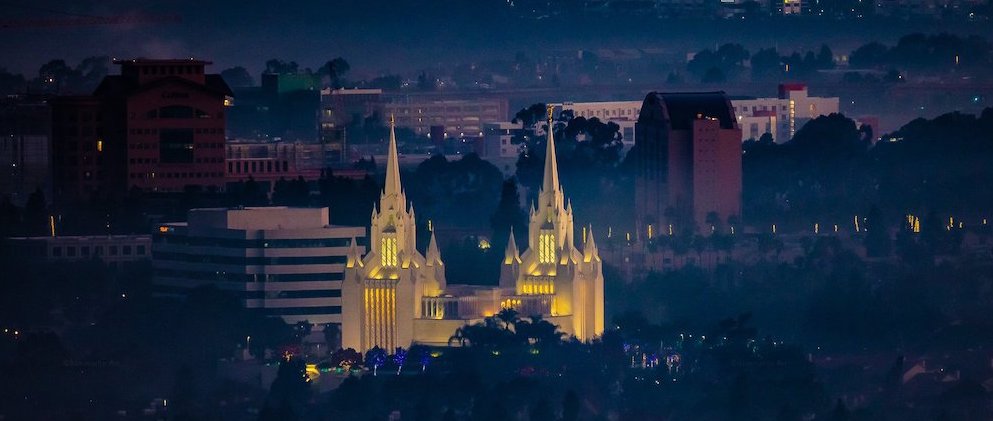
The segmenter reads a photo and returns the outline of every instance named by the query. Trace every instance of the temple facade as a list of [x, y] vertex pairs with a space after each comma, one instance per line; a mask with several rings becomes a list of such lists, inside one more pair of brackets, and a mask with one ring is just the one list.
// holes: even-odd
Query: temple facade
[[371, 214], [369, 251], [363, 255], [360, 248], [353, 242], [348, 255], [342, 288], [342, 346], [363, 352], [376, 346], [389, 350], [414, 344], [445, 345], [460, 326], [477, 322], [506, 308], [513, 308], [522, 316], [539, 316], [559, 326], [562, 331], [586, 342], [602, 333], [604, 328], [603, 276], [600, 258], [591, 229], [583, 229], [581, 238], [576, 238], [571, 204], [565, 198], [558, 178], [553, 135], [549, 134], [542, 187], [536, 204], [531, 207], [526, 250], [520, 254], [512, 231], [500, 266], [499, 286], [448, 285], [445, 278], [445, 266], [433, 233], [426, 251], [422, 253], [416, 249], [414, 207], [407, 202], [400, 179], [394, 124], [392, 120], [385, 183], [378, 206]]

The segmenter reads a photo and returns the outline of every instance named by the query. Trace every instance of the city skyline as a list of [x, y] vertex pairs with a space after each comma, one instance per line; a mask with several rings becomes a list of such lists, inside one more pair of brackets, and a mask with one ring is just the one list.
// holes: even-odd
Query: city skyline
[[42, 0], [36, 3], [0, 1], [0, 323], [0, 420], [347, 420], [540, 421], [647, 420], [988, 420], [993, 418], [993, 49], [993, 0], [602, 0], [360, 1], [285, 3]]

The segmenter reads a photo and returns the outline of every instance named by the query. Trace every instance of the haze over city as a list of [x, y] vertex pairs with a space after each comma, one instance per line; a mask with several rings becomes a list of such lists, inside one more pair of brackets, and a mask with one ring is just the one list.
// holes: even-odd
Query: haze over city
[[991, 0], [560, 0], [253, 2], [0, 0], [0, 358], [0, 420], [993, 420], [993, 17]]

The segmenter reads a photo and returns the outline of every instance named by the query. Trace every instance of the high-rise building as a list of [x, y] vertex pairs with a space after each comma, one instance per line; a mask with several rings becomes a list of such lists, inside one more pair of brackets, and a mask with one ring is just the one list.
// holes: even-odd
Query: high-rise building
[[779, 85], [777, 97], [762, 98], [750, 97], [731, 97], [732, 106], [742, 133], [742, 141], [761, 138], [766, 133], [772, 136], [775, 142], [782, 143], [789, 141], [802, 126], [807, 122], [820, 116], [824, 116], [839, 112], [840, 99], [836, 97], [809, 97], [807, 85], [800, 83], [784, 83]]
[[[512, 231], [501, 267], [499, 286], [454, 285], [446, 283], [445, 268], [433, 231], [426, 252], [422, 254], [415, 246], [416, 224], [413, 208], [408, 203], [400, 181], [398, 156], [392, 121], [385, 186], [377, 209], [373, 211], [370, 230], [370, 247], [367, 254], [357, 247], [349, 251], [342, 291], [343, 346], [363, 351], [377, 346], [386, 349], [415, 344], [445, 345], [458, 328], [509, 308], [525, 316], [540, 316], [581, 340], [589, 340], [604, 332], [603, 278], [600, 258], [591, 230], [584, 229], [581, 239], [576, 240], [571, 204], [566, 201], [558, 179], [553, 138], [549, 135], [543, 182], [537, 205], [531, 209], [526, 251], [520, 254]], [[578, 241], [583, 244], [582, 250], [573, 245]]]
[[53, 105], [53, 153], [56, 171], [56, 192], [63, 198], [87, 199], [96, 194], [121, 194], [132, 188], [150, 191], [177, 192], [189, 187], [220, 188], [224, 182], [225, 105], [230, 102], [231, 91], [219, 75], [205, 74], [206, 61], [137, 59], [115, 61], [121, 68], [121, 75], [107, 76], [91, 96], [57, 98]]
[[398, 126], [409, 128], [419, 135], [427, 135], [432, 132], [432, 126], [443, 126], [445, 136], [452, 138], [475, 137], [483, 137], [483, 123], [506, 121], [509, 115], [509, 102], [504, 98], [488, 98], [472, 100], [455, 100], [427, 98], [413, 96], [395, 97], [384, 106], [385, 112], [394, 116]]
[[347, 143], [348, 137], [347, 126], [354, 122], [363, 123], [367, 118], [381, 119], [383, 111], [382, 89], [334, 89], [326, 88], [321, 91], [320, 127], [319, 131], [320, 143], [325, 146], [327, 157], [328, 166], [350, 160], [347, 151]]
[[636, 142], [638, 173], [636, 180], [636, 223], [640, 238], [647, 238], [671, 232], [710, 232], [710, 226], [717, 228], [728, 224], [740, 217], [742, 188], [740, 131], [730, 102], [724, 92], [692, 93], [653, 93], [646, 97], [639, 116]]
[[23, 206], [32, 193], [40, 189], [47, 199], [51, 199], [51, 126], [51, 109], [46, 97], [22, 96], [11, 96], [0, 100], [0, 196], [7, 196], [16, 205]]
[[341, 324], [341, 286], [348, 250], [364, 249], [365, 228], [329, 225], [329, 208], [260, 207], [233, 209], [195, 209], [188, 211], [188, 222], [162, 224], [154, 234], [152, 250], [156, 286], [161, 293], [181, 295], [193, 288], [208, 285], [236, 293], [247, 308], [256, 309], [272, 316], [280, 316], [288, 323], [304, 321], [320, 326], [330, 323]]
[[105, 194], [111, 191], [122, 192], [127, 190], [126, 145], [123, 136], [107, 137], [108, 112], [105, 106], [98, 98], [87, 96], [62, 96], [54, 99], [52, 103], [52, 152], [53, 174], [53, 201], [69, 201], [88, 200], [99, 194]]

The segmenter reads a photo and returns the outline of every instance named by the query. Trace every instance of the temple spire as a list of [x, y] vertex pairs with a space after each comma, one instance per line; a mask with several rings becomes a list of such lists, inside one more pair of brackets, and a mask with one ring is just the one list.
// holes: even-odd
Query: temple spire
[[520, 255], [516, 245], [516, 241], [514, 235], [513, 227], [511, 227], [507, 245], [505, 251], [505, 255], [504, 264], [509, 265], [515, 263], [521, 263]]
[[397, 195], [401, 193], [401, 188], [399, 167], [396, 136], [395, 131], [395, 119], [391, 113], [390, 120], [390, 134], [388, 150], [388, 156], [386, 166], [386, 177], [384, 185], [384, 196]]
[[362, 260], [362, 252], [359, 248], [358, 244], [355, 237], [353, 236], [350, 243], [347, 253], [347, 261], [346, 265], [348, 268], [359, 267], [363, 267], [364, 263]]
[[428, 247], [426, 251], [425, 258], [427, 266], [434, 266], [435, 264], [442, 265], [441, 255], [438, 247], [434, 231], [432, 229], [430, 239]]
[[547, 116], [548, 128], [543, 183], [542, 191], [547, 192], [557, 191], [559, 188], [559, 182], [555, 149], [553, 130], [553, 117], [554, 105], [548, 105], [548, 112]]
[[589, 263], [595, 258], [599, 260], [598, 251], [594, 238], [593, 230], [591, 224], [588, 230], [588, 234], [584, 248], [583, 252], [584, 256], [584, 262]]

